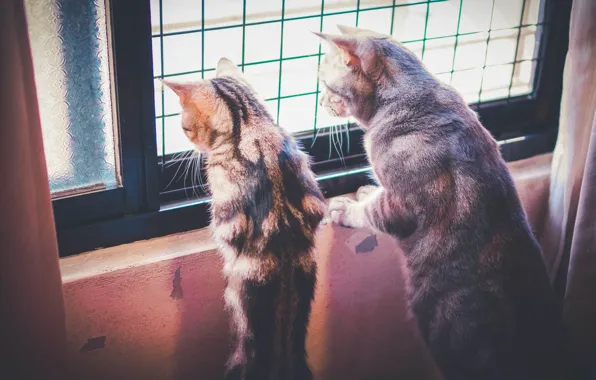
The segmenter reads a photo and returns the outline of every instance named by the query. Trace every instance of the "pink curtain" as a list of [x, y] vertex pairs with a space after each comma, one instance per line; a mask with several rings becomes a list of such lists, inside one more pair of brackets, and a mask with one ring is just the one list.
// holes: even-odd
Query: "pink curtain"
[[0, 379], [65, 379], [64, 360], [66, 341], [65, 321], [55, 228], [40, 125], [33, 70], [24, 9], [22, 0], [1, 0], [0, 5], [0, 177], [2, 181], [0, 194]]
[[545, 256], [553, 280], [559, 289], [565, 289], [564, 304], [564, 317], [569, 333], [573, 357], [581, 366], [596, 357], [596, 90], [596, 0], [575, 0], [572, 7], [569, 48], [565, 64], [564, 85], [558, 140], [553, 156], [549, 205], [542, 241]]
[[[0, 6], [0, 167], [0, 284], [0, 378], [15, 379], [65, 379], [65, 354], [66, 338], [63, 302], [53, 215], [45, 161], [25, 15], [22, 0], [2, 0]], [[580, 364], [586, 364], [596, 356], [596, 0], [574, 0], [570, 33], [570, 45], [566, 63], [559, 136], [553, 157], [550, 196], [542, 243], [552, 279], [562, 280], [567, 285], [564, 302], [564, 316], [569, 330], [574, 356]]]

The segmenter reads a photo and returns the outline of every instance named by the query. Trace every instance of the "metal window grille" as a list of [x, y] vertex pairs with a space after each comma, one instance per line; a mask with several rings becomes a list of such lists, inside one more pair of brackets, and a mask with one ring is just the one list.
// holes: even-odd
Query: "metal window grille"
[[[339, 23], [367, 28], [392, 35], [421, 57], [429, 69], [440, 79], [458, 89], [469, 103], [480, 106], [488, 102], [531, 94], [534, 89], [534, 76], [541, 62], [539, 43], [543, 25], [543, 0], [271, 0], [151, 0], [155, 78], [186, 80], [212, 77], [215, 71], [216, 54], [231, 57], [245, 72], [265, 100], [273, 115], [282, 126], [294, 132], [318, 130], [345, 122], [330, 117], [318, 107], [319, 86], [316, 76], [316, 69], [324, 52], [319, 42], [308, 29], [336, 33], [335, 25]], [[190, 148], [180, 128], [178, 104], [156, 84], [155, 100], [158, 152], [163, 164], [174, 154]]]

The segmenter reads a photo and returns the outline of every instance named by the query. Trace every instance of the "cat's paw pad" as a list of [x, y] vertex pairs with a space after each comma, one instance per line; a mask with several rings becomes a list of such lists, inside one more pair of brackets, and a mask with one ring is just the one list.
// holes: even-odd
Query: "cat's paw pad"
[[378, 189], [378, 187], [373, 185], [367, 185], [359, 188], [356, 193], [356, 197], [358, 201], [361, 201], [365, 199]]
[[328, 208], [329, 212], [329, 217], [334, 223], [348, 227], [350, 226], [347, 220], [348, 210], [351, 204], [355, 202], [353, 199], [346, 197], [337, 197], [330, 200]]

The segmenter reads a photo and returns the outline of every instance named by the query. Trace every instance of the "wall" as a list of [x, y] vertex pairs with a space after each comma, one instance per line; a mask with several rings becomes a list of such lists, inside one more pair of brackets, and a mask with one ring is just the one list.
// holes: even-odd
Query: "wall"
[[[223, 310], [224, 281], [220, 273], [221, 263], [207, 232], [202, 230], [87, 253], [61, 260], [67, 316], [69, 354], [74, 379], [217, 379], [221, 377], [229, 346], [227, 318]], [[395, 243], [388, 236], [372, 234], [365, 230], [351, 230], [329, 225], [322, 228], [318, 241], [318, 281], [308, 337], [307, 348], [315, 379], [438, 379], [434, 367], [416, 334], [413, 322], [408, 316], [404, 301], [404, 280], [401, 255]], [[521, 198], [533, 224], [542, 219], [549, 184], [550, 156], [546, 155], [510, 164]]]

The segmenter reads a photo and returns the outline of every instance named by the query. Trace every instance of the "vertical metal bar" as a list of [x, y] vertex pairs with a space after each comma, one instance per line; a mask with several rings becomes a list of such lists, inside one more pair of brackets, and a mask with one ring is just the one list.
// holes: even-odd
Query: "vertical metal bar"
[[524, 15], [526, 3], [526, 0], [522, 0], [522, 5], [520, 18], [519, 25], [516, 42], [515, 51], [513, 62], [513, 66], [509, 85], [508, 90], [507, 102], [509, 102], [511, 98], [511, 90], [513, 85], [513, 81], [518, 60], [517, 58], [518, 54], [521, 35], [522, 27], [524, 19]]
[[431, 1], [427, 0], [426, 5], [426, 14], [424, 30], [422, 45], [421, 58], [423, 61], [425, 52], [427, 36], [428, 22], [430, 10], [430, 5]]
[[390, 35], [393, 35], [394, 25], [395, 14], [396, 8], [396, 0], [393, 0], [392, 5], [391, 21], [390, 30]]
[[[313, 124], [313, 137], [317, 136], [316, 135], [317, 129], [318, 104], [319, 105], [319, 85], [318, 71], [317, 73], [317, 77], [315, 95], [314, 123]], [[319, 28], [319, 32], [322, 32], [323, 28], [324, 11], [325, 5], [325, 0], [321, 1], [320, 23]], [[321, 61], [322, 47], [321, 42], [319, 42], [317, 61], [317, 71]]]
[[358, 0], [357, 0], [356, 17], [356, 26], [360, 25], [359, 24], [359, 20], [360, 6], [360, 2], [362, 1]]
[[545, 36], [548, 35], [548, 28], [553, 24], [553, 20], [554, 16], [547, 16], [553, 12], [552, 8], [555, 6], [553, 1], [540, 1], [540, 7], [538, 17], [538, 21], [536, 25], [535, 43], [535, 47], [533, 55], [532, 60], [536, 60], [540, 62], [544, 60], [545, 53], [547, 49], [544, 49], [542, 45], [544, 44], [545, 40]]
[[242, 42], [241, 69], [244, 73], [245, 57], [245, 50], [246, 30], [246, 10], [247, 0], [243, 0], [243, 8], [242, 29]]
[[281, 23], [280, 49], [279, 73], [278, 79], [277, 110], [276, 119], [276, 123], [279, 123], [280, 111], [281, 102], [282, 72], [283, 60], [284, 30], [285, 8], [285, 0], [282, 0]]
[[205, 68], [204, 65], [205, 57], [204, 59], [205, 53], [205, 0], [201, 0], [201, 12], [202, 16], [201, 21], [201, 78], [204, 79]]
[[[164, 65], [164, 48], [163, 25], [163, 0], [159, 0], [159, 11], [160, 49], [161, 78], [163, 79], [165, 74]], [[161, 105], [162, 115], [161, 122], [162, 144], [162, 155], [161, 159], [162, 167], [162, 171], [165, 163], [165, 115], [165, 90], [162, 84], [161, 101]]]
[[481, 101], [482, 89], [484, 80], [484, 76], [487, 65], [487, 60], [489, 48], [490, 36], [491, 38], [492, 23], [494, 15], [495, 4], [495, 0], [492, 0], [492, 5], [489, 25], [488, 34], [486, 42], [486, 47], [483, 66], [481, 74], [481, 78], [478, 96], [477, 109], [479, 109]]
[[454, 70], [455, 65], [457, 50], [459, 36], [460, 30], [462, 12], [463, 4], [463, 0], [459, 0], [459, 6], [458, 17], [456, 33], [455, 38], [454, 49], [453, 54], [452, 65], [450, 73], [450, 85], [452, 82], [455, 69]]
[[543, 45], [547, 41], [549, 33], [548, 27], [549, 29], [553, 23], [554, 15], [551, 14], [554, 12], [554, 1], [541, 1], [540, 6], [535, 36], [535, 45], [533, 55], [532, 57], [533, 65], [531, 80], [532, 86], [532, 93], [537, 92], [538, 81], [544, 70], [545, 57], [547, 49], [545, 49]]
[[[201, 78], [204, 79], [205, 73], [205, 0], [201, 0]], [[195, 168], [199, 181], [201, 181], [201, 176], [204, 171], [204, 155], [199, 155], [198, 167]], [[195, 178], [195, 173], [191, 173], [191, 178]], [[184, 185], [186, 181], [186, 174], [184, 177]], [[199, 194], [201, 193], [201, 189], [199, 189]], [[185, 195], [186, 193], [186, 184], [185, 187]], [[195, 190], [193, 189], [193, 195]]]

